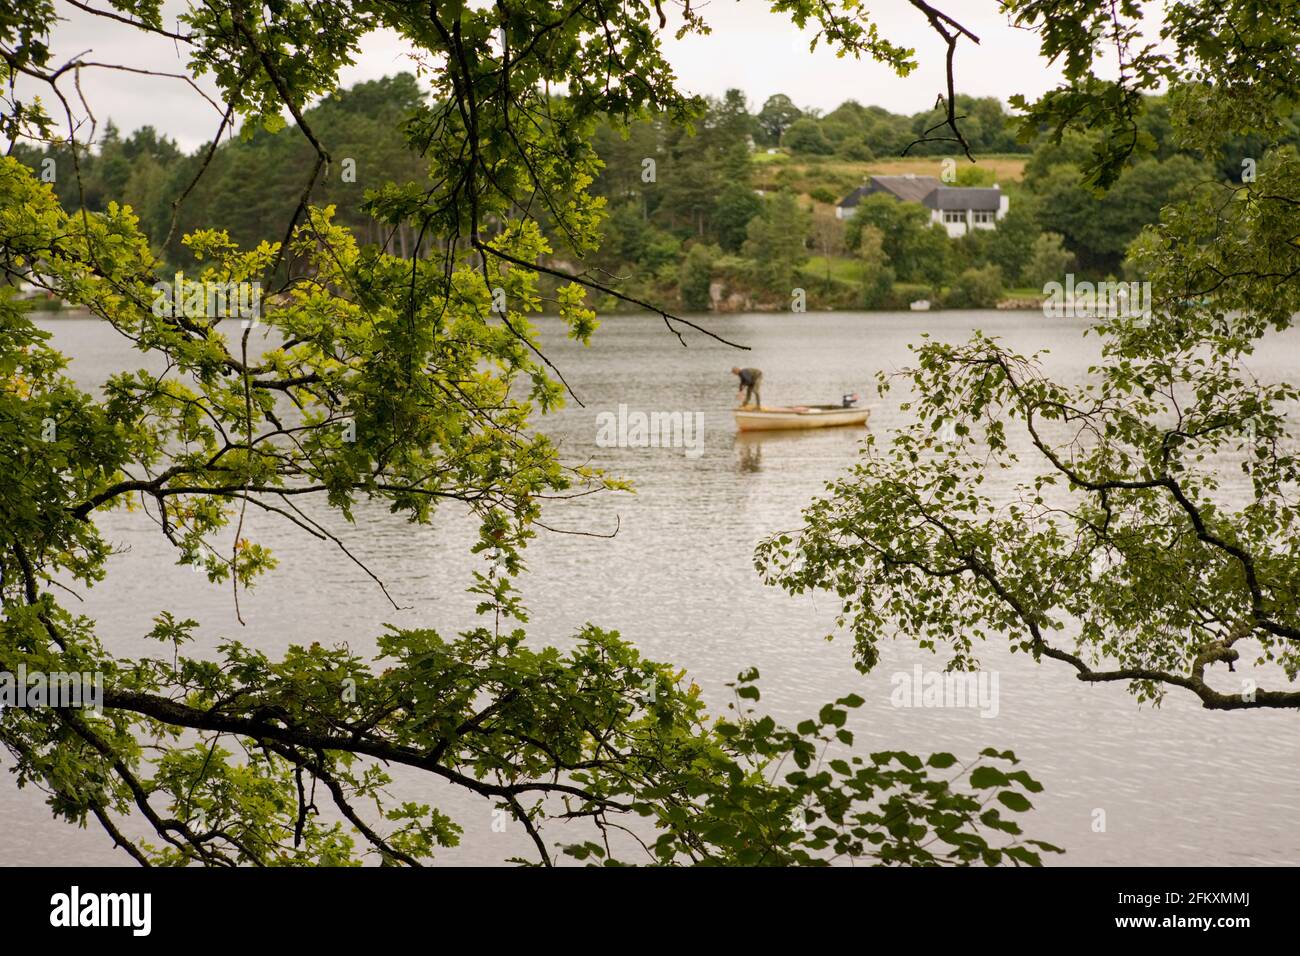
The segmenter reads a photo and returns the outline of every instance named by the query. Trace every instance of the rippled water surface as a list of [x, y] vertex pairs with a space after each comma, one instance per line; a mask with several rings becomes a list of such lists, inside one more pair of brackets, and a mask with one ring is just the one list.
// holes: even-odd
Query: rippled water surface
[[[603, 533], [619, 529], [613, 539], [547, 533], [528, 549], [531, 572], [522, 581], [533, 641], [565, 644], [586, 621], [619, 631], [652, 657], [685, 666], [717, 707], [725, 703], [724, 683], [751, 664], [762, 671], [763, 706], [783, 720], [803, 719], [827, 701], [854, 690], [868, 701], [853, 720], [860, 749], [946, 750], [970, 757], [987, 745], [1013, 749], [1045, 787], [1025, 825], [1030, 834], [1065, 847], [1069, 864], [1300, 864], [1300, 722], [1293, 713], [1208, 713], [1177, 692], [1158, 709], [1140, 708], [1121, 686], [1084, 686], [1062, 664], [1035, 664], [992, 643], [981, 654], [986, 667], [999, 671], [999, 708], [993, 720], [972, 709], [909, 709], [890, 706], [891, 674], [943, 662], [902, 640], [885, 643], [879, 667], [866, 677], [853, 670], [848, 638], [826, 641], [835, 606], [827, 597], [792, 597], [761, 585], [752, 567], [753, 546], [767, 533], [797, 526], [799, 509], [853, 461], [859, 429], [739, 437], [731, 420], [735, 364], [764, 369], [764, 403], [827, 402], [855, 389], [876, 405], [870, 426], [878, 435], [906, 424], [895, 395], [879, 402], [870, 386], [875, 370], [903, 367], [921, 333], [961, 341], [977, 326], [1026, 352], [1049, 348], [1044, 365], [1057, 379], [1080, 381], [1098, 349], [1079, 324], [1045, 321], [1035, 312], [751, 315], [700, 320], [753, 349], [745, 354], [694, 335], [685, 350], [657, 318], [609, 318], [586, 350], [566, 340], [553, 322], [546, 327], [547, 351], [582, 400], [544, 422], [569, 461], [603, 465], [635, 482], [636, 495], [600, 496], [554, 505], [543, 520], [557, 528]], [[414, 528], [378, 506], [361, 509], [354, 527], [330, 521], [405, 609], [395, 612], [366, 574], [339, 551], [265, 515], [249, 513], [245, 533], [275, 550], [281, 567], [242, 600], [247, 627], [237, 624], [230, 592], [179, 566], [155, 525], [142, 514], [113, 513], [104, 521], [119, 548], [106, 582], [85, 595], [83, 611], [97, 619], [103, 640], [120, 653], [158, 653], [142, 639], [159, 610], [200, 619], [204, 649], [232, 636], [274, 653], [293, 643], [346, 641], [354, 649], [371, 648], [383, 622], [453, 631], [472, 625], [474, 603], [464, 592], [471, 566], [472, 521], [447, 507], [430, 527]], [[129, 863], [97, 829], [78, 830], [53, 821], [38, 792], [5, 782], [0, 793], [0, 863]], [[704, 412], [703, 454], [691, 458], [681, 449], [599, 448], [596, 416], [621, 404], [630, 410]], [[519, 833], [492, 833], [489, 806], [403, 775], [399, 788], [404, 798], [436, 800], [466, 828], [462, 845], [441, 858], [447, 862], [492, 863], [528, 850]], [[117, 368], [141, 366], [112, 331], [87, 319], [62, 318], [48, 322], [79, 380], [92, 387]], [[1296, 378], [1300, 336], [1276, 339], [1252, 365], [1261, 378]], [[1098, 810], [1105, 812], [1106, 832], [1093, 832]]]

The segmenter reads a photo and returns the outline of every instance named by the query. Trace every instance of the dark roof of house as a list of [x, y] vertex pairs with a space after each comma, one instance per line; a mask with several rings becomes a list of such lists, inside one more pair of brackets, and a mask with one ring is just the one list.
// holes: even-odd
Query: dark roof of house
[[942, 210], [957, 210], [996, 211], [1000, 208], [1001, 192], [998, 187], [955, 187], [939, 186], [921, 200], [922, 204], [931, 209]]
[[876, 176], [871, 178], [870, 184], [877, 187], [876, 191], [887, 191], [903, 201], [920, 202], [935, 189], [940, 186], [940, 181], [933, 176], [896, 175], [894, 176]]
[[865, 196], [875, 193], [884, 192], [902, 201], [920, 202], [940, 185], [940, 181], [935, 177], [910, 175], [871, 176], [870, 181], [854, 190], [838, 204], [842, 207], [850, 207], [858, 205]]
[[1000, 207], [1002, 194], [999, 187], [944, 187], [936, 177], [910, 175], [872, 176], [870, 181], [854, 190], [840, 202], [839, 206], [847, 208], [856, 206], [868, 195], [884, 192], [901, 201], [917, 202], [935, 210], [956, 210], [997, 211]]
[[845, 208], [858, 205], [863, 197], [868, 194], [868, 186], [865, 184], [854, 189], [838, 203], [839, 207]]

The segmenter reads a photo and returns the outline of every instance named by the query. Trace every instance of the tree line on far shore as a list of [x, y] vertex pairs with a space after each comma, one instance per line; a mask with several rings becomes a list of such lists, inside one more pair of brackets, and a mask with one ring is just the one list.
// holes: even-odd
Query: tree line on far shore
[[[1163, 97], [1150, 99], [1138, 133], [1153, 146], [1100, 198], [1085, 183], [1081, 172], [1097, 142], [1087, 133], [1025, 136], [995, 98], [957, 97], [964, 131], [979, 162], [952, 155], [952, 143], [925, 140], [925, 132], [942, 119], [937, 109], [906, 116], [850, 100], [826, 114], [801, 109], [780, 93], [753, 110], [740, 90], [729, 90], [721, 99], [707, 99], [690, 131], [654, 116], [600, 125], [592, 142], [604, 165], [593, 191], [607, 202], [603, 244], [580, 266], [604, 271], [626, 295], [688, 311], [790, 308], [796, 299], [807, 309], [891, 309], [924, 297], [946, 307], [991, 307], [1018, 289], [1024, 296], [1071, 271], [1090, 279], [1136, 278], [1125, 265], [1128, 246], [1166, 204], [1205, 180], [1238, 181], [1265, 144], [1242, 140], [1215, 157], [1178, 150]], [[73, 157], [67, 149], [15, 144], [14, 155], [51, 182], [64, 208], [105, 209], [110, 196], [130, 204], [160, 257], [175, 269], [193, 265], [182, 237], [199, 227], [224, 229], [243, 248], [283, 238], [274, 231], [294, 212], [314, 156], [304, 137], [252, 126], [212, 150], [210, 143], [186, 154], [163, 132], [146, 125], [125, 136], [109, 121], [92, 150]], [[414, 222], [379, 223], [367, 210], [367, 195], [387, 181], [422, 190], [423, 160], [408, 148], [399, 129], [423, 98], [414, 75], [403, 73], [335, 92], [305, 115], [335, 161], [313, 195], [316, 204], [336, 206], [336, 219], [365, 243], [377, 243], [402, 256], [435, 254]], [[911, 172], [938, 177], [955, 162], [955, 185], [998, 186], [1009, 196], [1010, 209], [996, 227], [952, 240], [921, 205], [871, 196], [847, 219], [836, 218], [836, 203], [873, 173]], [[551, 237], [555, 259], [578, 266], [558, 234]], [[594, 305], [609, 312], [622, 304], [611, 297]], [[1294, 121], [1282, 141], [1300, 142]], [[906, 150], [909, 163], [894, 162]]]

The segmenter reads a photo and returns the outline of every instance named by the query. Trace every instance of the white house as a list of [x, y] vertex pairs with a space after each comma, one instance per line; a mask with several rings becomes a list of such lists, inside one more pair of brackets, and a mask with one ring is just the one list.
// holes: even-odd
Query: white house
[[843, 199], [836, 207], [836, 218], [848, 219], [865, 197], [877, 193], [885, 193], [900, 201], [918, 203], [930, 210], [932, 222], [943, 225], [950, 237], [958, 237], [973, 229], [994, 229], [997, 221], [1005, 216], [1009, 208], [1009, 199], [996, 184], [992, 187], [956, 187], [943, 185], [936, 177], [908, 174], [893, 176], [874, 176]]
[[959, 237], [974, 229], [994, 229], [997, 221], [1005, 216], [1009, 208], [1009, 199], [996, 184], [992, 187], [957, 187], [939, 186], [921, 201], [931, 212], [931, 220], [944, 226], [951, 238]]

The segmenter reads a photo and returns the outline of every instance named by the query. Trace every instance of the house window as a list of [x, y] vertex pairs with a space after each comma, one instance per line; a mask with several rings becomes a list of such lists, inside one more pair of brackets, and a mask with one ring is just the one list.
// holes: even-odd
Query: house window
[[977, 224], [994, 224], [996, 219], [995, 213], [991, 211], [976, 211], [974, 214], [974, 222]]
[[950, 223], [964, 223], [966, 220], [966, 213], [962, 210], [943, 210], [943, 222], [947, 224]]

